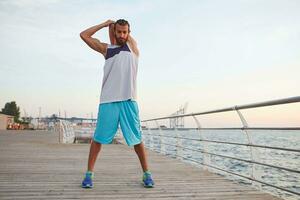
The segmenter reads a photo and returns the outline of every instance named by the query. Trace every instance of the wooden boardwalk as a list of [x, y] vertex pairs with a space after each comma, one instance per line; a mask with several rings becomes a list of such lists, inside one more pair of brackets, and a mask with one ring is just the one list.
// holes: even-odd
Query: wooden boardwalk
[[256, 190], [247, 186], [238, 184], [225, 179], [219, 175], [213, 174], [196, 167], [165, 156], [160, 155], [154, 152], [148, 151], [150, 166], [152, 170], [156, 184], [156, 188], [146, 189], [141, 184], [141, 171], [139, 163], [133, 149], [121, 144], [105, 145], [102, 149], [101, 156], [97, 159], [94, 182], [95, 186], [93, 189], [82, 189], [80, 186], [86, 167], [89, 145], [85, 144], [58, 144], [58, 136], [54, 133], [43, 131], [0, 131], [0, 200], [13, 199], [123, 199], [153, 199], [188, 199], [211, 200], [275, 200], [280, 199], [270, 195]]

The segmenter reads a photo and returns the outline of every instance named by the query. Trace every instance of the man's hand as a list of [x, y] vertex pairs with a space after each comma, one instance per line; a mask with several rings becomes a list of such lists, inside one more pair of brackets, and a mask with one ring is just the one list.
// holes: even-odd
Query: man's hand
[[112, 20], [108, 20], [104, 22], [106, 25], [106, 27], [112, 25], [110, 24], [114, 24], [116, 22]]

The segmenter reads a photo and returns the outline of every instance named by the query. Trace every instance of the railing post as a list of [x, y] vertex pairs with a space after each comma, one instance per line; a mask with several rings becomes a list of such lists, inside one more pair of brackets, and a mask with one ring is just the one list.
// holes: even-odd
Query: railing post
[[204, 169], [208, 170], [211, 168], [207, 167], [211, 164], [211, 157], [208, 153], [207, 155], [208, 149], [208, 147], [207, 142], [203, 141], [204, 138], [202, 134], [202, 127], [199, 121], [196, 117], [197, 116], [193, 115], [192, 116], [197, 126], [198, 131], [199, 133], [200, 141], [202, 141], [203, 147], [203, 159]]
[[144, 129], [146, 133], [147, 134], [143, 134], [143, 138], [145, 147], [149, 147], [149, 133], [150, 135], [149, 131], [148, 124], [149, 123], [145, 122], [145, 129]]
[[63, 133], [62, 136], [63, 134], [62, 141], [64, 143], [66, 143], [67, 129], [66, 123], [67, 122], [63, 121], [62, 122], [63, 127], [62, 125], [63, 129]]
[[148, 145], [149, 149], [153, 150], [153, 140], [152, 133], [150, 127], [149, 127], [147, 122], [146, 121], [146, 125], [148, 132]]
[[[242, 123], [243, 127], [242, 131], [246, 134], [248, 143], [250, 145], [252, 145], [252, 139], [247, 129], [245, 129], [249, 127], [247, 122], [246, 120], [240, 111], [239, 111], [237, 106], [234, 106], [233, 109], [234, 110], [236, 111]], [[255, 179], [256, 180], [261, 180], [261, 175], [260, 171], [259, 166], [257, 166], [253, 163], [252, 162], [251, 178]], [[256, 149], [253, 148], [255, 147], [250, 146], [250, 150], [251, 158], [252, 161], [259, 161], [259, 154]], [[255, 181], [251, 181], [252, 185], [256, 187], [261, 190], [261, 183]]]
[[61, 120], [59, 120], [58, 123], [58, 128], [59, 136], [58, 134], [59, 138], [57, 139], [59, 139], [59, 143], [62, 143], [62, 129], [61, 131], [62, 127]]
[[165, 147], [162, 133], [161, 128], [159, 125], [159, 124], [156, 119], [155, 122], [158, 128], [159, 134], [160, 149], [160, 151], [159, 149], [160, 153], [165, 154]]
[[176, 134], [176, 155], [177, 159], [183, 160], [182, 159], [183, 155], [182, 150], [182, 139], [179, 138], [180, 136], [177, 126], [175, 124], [174, 130]]

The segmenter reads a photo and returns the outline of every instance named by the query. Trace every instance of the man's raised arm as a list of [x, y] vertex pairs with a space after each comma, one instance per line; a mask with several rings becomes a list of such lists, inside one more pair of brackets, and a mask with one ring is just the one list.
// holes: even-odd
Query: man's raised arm
[[114, 23], [113, 23], [109, 25], [109, 36], [111, 44], [114, 45], [116, 44], [116, 40], [114, 32]]
[[85, 30], [80, 33], [80, 36], [85, 43], [94, 50], [101, 53], [105, 58], [107, 49], [107, 44], [105, 43], [100, 42], [98, 39], [92, 37], [92, 35], [96, 33], [99, 30], [110, 25], [111, 24], [115, 22], [111, 20], [107, 20], [107, 21], [98, 25], [96, 25]]
[[136, 55], [139, 56], [139, 51], [137, 45], [137, 43], [131, 35], [129, 33], [128, 38], [128, 42], [131, 48]]

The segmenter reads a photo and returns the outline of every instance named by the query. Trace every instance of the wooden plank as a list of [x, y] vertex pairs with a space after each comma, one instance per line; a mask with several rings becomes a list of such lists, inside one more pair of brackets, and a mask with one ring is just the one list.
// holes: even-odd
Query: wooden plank
[[156, 187], [151, 189], [146, 189], [142, 187], [141, 180], [142, 172], [136, 155], [133, 149], [121, 144], [105, 145], [102, 149], [100, 156], [97, 161], [96, 166], [94, 183], [95, 187], [92, 189], [82, 189], [80, 186], [86, 167], [89, 148], [89, 144], [57, 144], [58, 136], [54, 133], [43, 131], [0, 131], [0, 199], [112, 199], [191, 199], [210, 200], [214, 199], [231, 200], [237, 199], [246, 200], [279, 200], [280, 198], [258, 191], [251, 187], [235, 183], [225, 179], [221, 176], [203, 170], [192, 165], [175, 160], [148, 150], [150, 166], [156, 183]]

